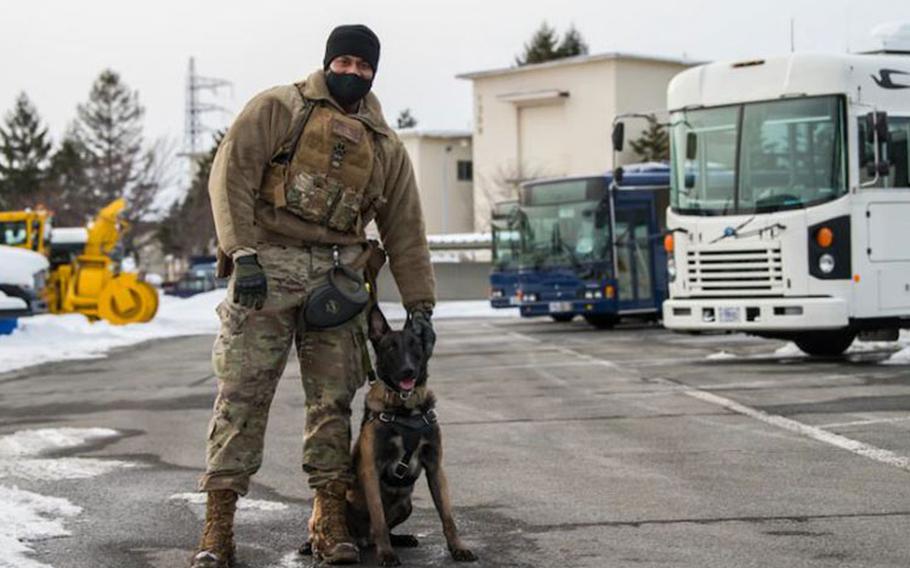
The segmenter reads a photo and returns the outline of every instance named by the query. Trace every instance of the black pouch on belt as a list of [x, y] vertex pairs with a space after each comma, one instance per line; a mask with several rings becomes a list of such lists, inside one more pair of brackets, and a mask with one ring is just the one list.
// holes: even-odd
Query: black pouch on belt
[[369, 302], [369, 292], [362, 276], [350, 268], [341, 264], [338, 257], [337, 247], [334, 252], [334, 266], [329, 270], [327, 283], [313, 290], [310, 294], [302, 311], [303, 323], [307, 329], [326, 329], [339, 326], [349, 321], [362, 312]]

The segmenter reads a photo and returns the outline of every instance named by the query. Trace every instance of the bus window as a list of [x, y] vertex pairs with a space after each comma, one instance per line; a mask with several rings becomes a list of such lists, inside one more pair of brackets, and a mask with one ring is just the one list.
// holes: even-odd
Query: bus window
[[[908, 150], [908, 140], [910, 140], [910, 118], [902, 117], [889, 117], [888, 122], [889, 126], [890, 140], [885, 146], [883, 158], [890, 163], [889, 174], [881, 178], [874, 187], [883, 188], [910, 188], [910, 150]], [[874, 172], [870, 172], [867, 166], [874, 162], [874, 145], [866, 141], [865, 118], [860, 118], [859, 123], [860, 165], [860, 183], [871, 182], [874, 177]]]

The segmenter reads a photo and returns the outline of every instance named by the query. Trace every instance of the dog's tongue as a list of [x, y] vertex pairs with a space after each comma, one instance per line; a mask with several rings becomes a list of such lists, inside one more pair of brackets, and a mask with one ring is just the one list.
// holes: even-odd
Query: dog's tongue
[[408, 391], [413, 389], [416, 383], [416, 378], [407, 378], [402, 380], [399, 384], [402, 390]]

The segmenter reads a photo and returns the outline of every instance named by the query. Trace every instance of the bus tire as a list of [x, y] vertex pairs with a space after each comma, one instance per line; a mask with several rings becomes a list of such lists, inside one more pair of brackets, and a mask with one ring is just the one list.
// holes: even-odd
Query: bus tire
[[856, 336], [856, 331], [851, 329], [840, 329], [838, 330], [821, 330], [804, 333], [799, 335], [794, 338], [794, 342], [802, 351], [811, 356], [837, 356], [843, 354], [850, 346], [853, 342]]
[[584, 316], [585, 320], [591, 325], [598, 329], [611, 329], [615, 326], [619, 319], [618, 316], [611, 314], [589, 314]]
[[551, 314], [550, 316], [553, 321], [562, 323], [569, 322], [573, 320], [576, 314]]

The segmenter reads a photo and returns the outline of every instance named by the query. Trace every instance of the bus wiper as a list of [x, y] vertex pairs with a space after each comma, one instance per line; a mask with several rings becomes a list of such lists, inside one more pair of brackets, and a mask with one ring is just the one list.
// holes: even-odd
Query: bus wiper
[[561, 235], [557, 227], [553, 234], [554, 240], [559, 248], [560, 249], [566, 252], [573, 267], [576, 271], [580, 271], [584, 269], [581, 263], [572, 249], [561, 237]]
[[722, 235], [711, 241], [709, 244], [714, 244], [720, 241], [730, 237], [737, 238], [740, 236], [739, 231], [746, 227], [750, 223], [757, 217], [754, 215], [739, 225], [735, 227], [727, 227]]

